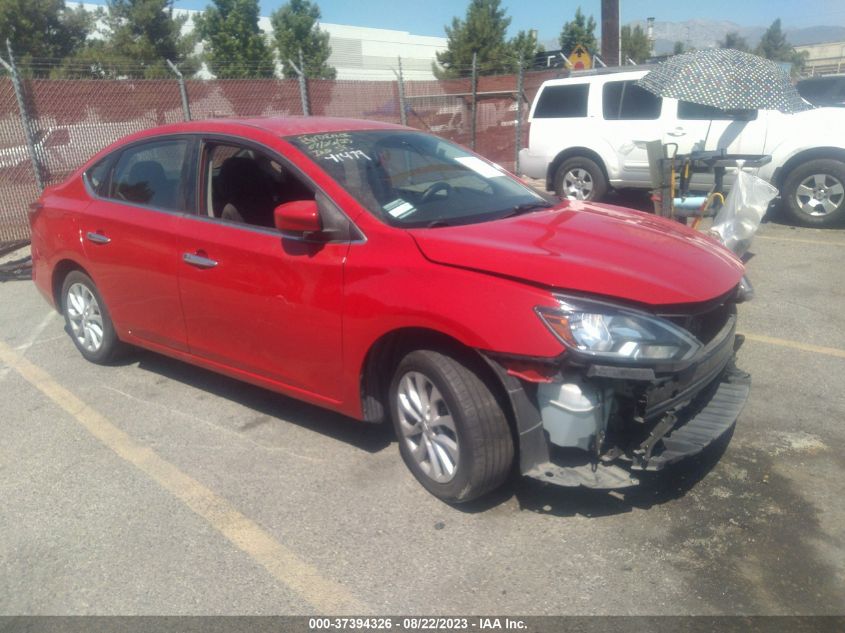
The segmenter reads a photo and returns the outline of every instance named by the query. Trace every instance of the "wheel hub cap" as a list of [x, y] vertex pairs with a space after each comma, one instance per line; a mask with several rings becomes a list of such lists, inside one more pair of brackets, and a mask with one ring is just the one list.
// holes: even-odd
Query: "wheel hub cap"
[[89, 352], [96, 353], [102, 345], [104, 331], [102, 314], [96, 298], [87, 286], [80, 283], [74, 283], [68, 290], [66, 300], [66, 311], [72, 334], [80, 346]]
[[453, 417], [440, 391], [426, 375], [420, 372], [408, 372], [399, 381], [397, 399], [399, 425], [402, 435], [400, 439], [410, 451], [412, 457], [426, 476], [439, 483], [447, 483], [454, 478], [459, 462], [459, 449], [458, 438]]
[[585, 200], [591, 196], [593, 189], [593, 183], [592, 178], [586, 170], [580, 168], [576, 168], [569, 171], [564, 175], [563, 184], [564, 193], [566, 198], [571, 199]]
[[798, 187], [796, 191], [796, 200], [799, 207], [807, 214], [813, 216], [823, 216], [834, 212], [840, 207], [845, 199], [845, 187], [839, 179], [829, 174], [814, 174], [805, 179]]

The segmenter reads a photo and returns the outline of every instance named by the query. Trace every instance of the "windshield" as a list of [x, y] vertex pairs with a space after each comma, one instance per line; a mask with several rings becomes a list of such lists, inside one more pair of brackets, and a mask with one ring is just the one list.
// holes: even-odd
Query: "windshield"
[[406, 228], [444, 226], [485, 221], [549, 206], [541, 196], [512, 178], [503, 171], [462, 148], [429, 134], [407, 131], [380, 130], [300, 135], [287, 139], [309, 156], [377, 217], [392, 225]]

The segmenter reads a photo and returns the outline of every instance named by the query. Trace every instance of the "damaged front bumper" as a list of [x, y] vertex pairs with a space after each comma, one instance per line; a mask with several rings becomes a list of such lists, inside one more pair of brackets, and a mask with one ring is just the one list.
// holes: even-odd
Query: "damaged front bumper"
[[637, 472], [660, 470], [670, 464], [697, 454], [724, 435], [733, 427], [747, 399], [750, 389], [750, 376], [735, 367], [735, 354], [744, 339], [735, 332], [736, 314], [729, 317], [721, 330], [690, 362], [637, 367], [598, 364], [565, 357], [553, 377], [542, 380], [526, 380], [508, 368], [508, 360], [487, 357], [507, 388], [518, 430], [521, 474], [557, 485], [612, 489], [638, 485]]

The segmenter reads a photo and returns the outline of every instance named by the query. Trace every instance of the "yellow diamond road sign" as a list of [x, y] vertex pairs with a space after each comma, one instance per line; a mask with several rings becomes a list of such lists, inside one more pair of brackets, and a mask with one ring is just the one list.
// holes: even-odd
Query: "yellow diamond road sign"
[[590, 54], [584, 46], [579, 44], [574, 47], [568, 58], [573, 70], [584, 70], [592, 68], [592, 59]]

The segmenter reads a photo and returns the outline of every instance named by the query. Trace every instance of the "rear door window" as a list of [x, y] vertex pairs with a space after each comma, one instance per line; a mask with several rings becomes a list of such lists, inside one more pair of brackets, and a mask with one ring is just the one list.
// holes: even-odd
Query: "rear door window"
[[753, 110], [731, 111], [680, 100], [678, 103], [678, 118], [682, 120], [753, 120], [757, 118], [757, 112]]
[[121, 201], [153, 207], [166, 210], [183, 210], [182, 198], [180, 194], [185, 160], [188, 152], [188, 140], [183, 139], [170, 140], [146, 143], [131, 147], [122, 152], [113, 172], [108, 197]]
[[637, 85], [635, 81], [614, 81], [605, 83], [602, 90], [603, 118], [607, 120], [654, 120], [660, 117], [662, 98]]
[[534, 113], [534, 118], [578, 118], [587, 116], [587, 106], [589, 90], [589, 84], [585, 83], [578, 84], [554, 85], [545, 87], [540, 94]]

